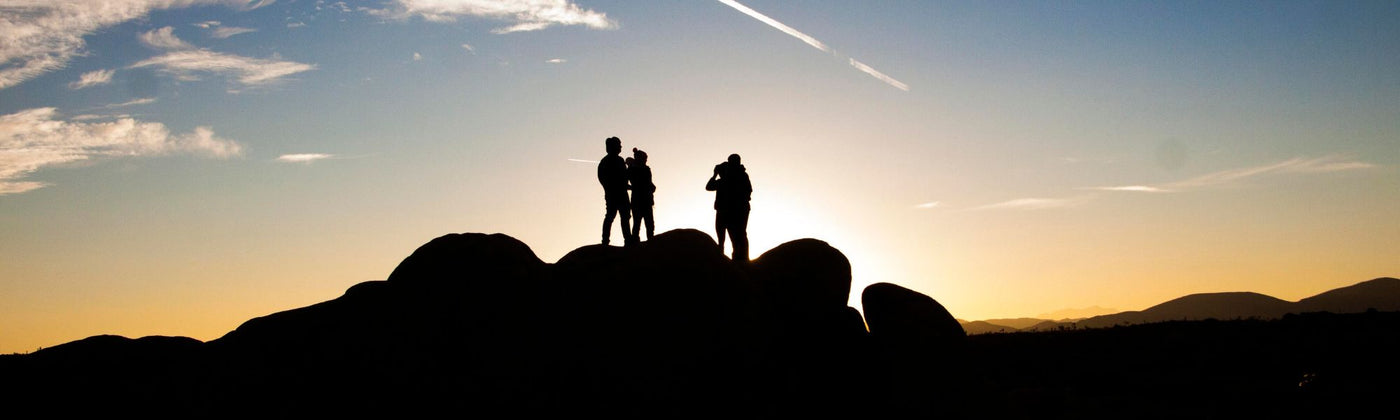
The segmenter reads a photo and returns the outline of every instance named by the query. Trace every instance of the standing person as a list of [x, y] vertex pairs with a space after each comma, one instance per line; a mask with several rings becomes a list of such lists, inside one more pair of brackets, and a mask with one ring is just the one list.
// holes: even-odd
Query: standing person
[[647, 165], [648, 155], [643, 151], [633, 147], [633, 157], [628, 159], [628, 173], [632, 191], [631, 200], [631, 207], [633, 218], [632, 236], [635, 240], [640, 241], [640, 231], [645, 221], [647, 240], [652, 239], [654, 232], [654, 220], [653, 213], [655, 185], [653, 184], [651, 168]]
[[620, 139], [616, 137], [610, 137], [605, 140], [607, 155], [602, 158], [597, 169], [597, 177], [604, 189], [605, 195], [606, 212], [602, 228], [602, 245], [609, 245], [612, 222], [615, 215], [620, 216], [622, 233], [624, 237], [624, 244], [630, 244], [634, 241], [629, 224], [630, 213], [629, 208], [627, 165], [620, 155], [622, 149]]
[[731, 154], [726, 162], [716, 165], [712, 176], [706, 186], [706, 190], [717, 192], [714, 207], [716, 211], [716, 228], [718, 235], [718, 243], [722, 251], [727, 232], [732, 242], [732, 261], [748, 262], [748, 243], [746, 231], [751, 199], [752, 187], [749, 177], [737, 154]]

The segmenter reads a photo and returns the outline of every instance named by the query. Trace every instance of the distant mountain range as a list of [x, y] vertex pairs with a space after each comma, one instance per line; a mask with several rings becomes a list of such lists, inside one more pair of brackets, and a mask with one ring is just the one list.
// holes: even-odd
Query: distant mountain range
[[1028, 331], [1045, 331], [1066, 328], [1099, 328], [1170, 321], [1217, 319], [1221, 320], [1242, 319], [1276, 319], [1288, 314], [1315, 312], [1348, 313], [1364, 312], [1372, 309], [1380, 311], [1400, 311], [1400, 279], [1383, 277], [1328, 291], [1293, 303], [1259, 293], [1247, 292], [1205, 293], [1188, 295], [1156, 305], [1141, 311], [1129, 311], [1080, 319], [1053, 320], [1032, 318], [996, 319], [977, 321], [958, 320], [968, 334]]

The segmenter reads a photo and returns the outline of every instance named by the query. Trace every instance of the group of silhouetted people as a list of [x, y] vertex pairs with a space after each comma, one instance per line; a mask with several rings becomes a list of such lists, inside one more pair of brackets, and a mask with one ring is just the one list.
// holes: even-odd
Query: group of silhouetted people
[[[605, 140], [607, 155], [598, 163], [597, 176], [604, 189], [606, 208], [602, 233], [602, 244], [609, 245], [613, 219], [619, 215], [625, 246], [640, 242], [640, 232], [644, 222], [646, 229], [646, 239], [650, 240], [654, 233], [653, 205], [656, 187], [653, 183], [651, 170], [647, 163], [647, 153], [633, 147], [633, 156], [625, 159], [621, 156], [622, 148], [620, 138], [610, 137]], [[706, 185], [706, 190], [717, 192], [714, 207], [716, 211], [715, 227], [718, 235], [718, 245], [723, 249], [726, 233], [732, 242], [734, 261], [748, 261], [748, 243], [746, 231], [752, 190], [751, 183], [738, 154], [731, 154], [726, 161], [715, 166], [714, 171]]]

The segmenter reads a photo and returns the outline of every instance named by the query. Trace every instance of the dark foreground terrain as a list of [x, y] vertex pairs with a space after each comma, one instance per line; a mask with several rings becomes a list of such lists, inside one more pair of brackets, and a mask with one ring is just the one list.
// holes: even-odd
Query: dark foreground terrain
[[252, 319], [223, 337], [206, 342], [180, 337], [93, 337], [21, 355], [0, 356], [0, 403], [8, 413], [127, 415], [173, 417], [378, 415], [452, 417], [833, 418], [1353, 418], [1370, 409], [1393, 416], [1400, 340], [1400, 313], [1301, 314], [1274, 321], [1193, 321], [1086, 330], [966, 336], [956, 320], [934, 299], [893, 284], [873, 284], [861, 293], [864, 315], [847, 305], [851, 281], [847, 258], [824, 242], [808, 239], [783, 244], [745, 265], [726, 260], [708, 234], [678, 229], [633, 247], [583, 246], [550, 265], [539, 260], [526, 245], [505, 235], [453, 234], [435, 239], [408, 256], [386, 280], [360, 283], [332, 301]]

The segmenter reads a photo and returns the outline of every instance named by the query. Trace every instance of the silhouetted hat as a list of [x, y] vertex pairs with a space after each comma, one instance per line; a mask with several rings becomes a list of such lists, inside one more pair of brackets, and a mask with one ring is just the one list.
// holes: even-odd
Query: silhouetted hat
[[643, 159], [647, 158], [647, 153], [637, 148], [632, 148], [633, 152], [636, 157]]

